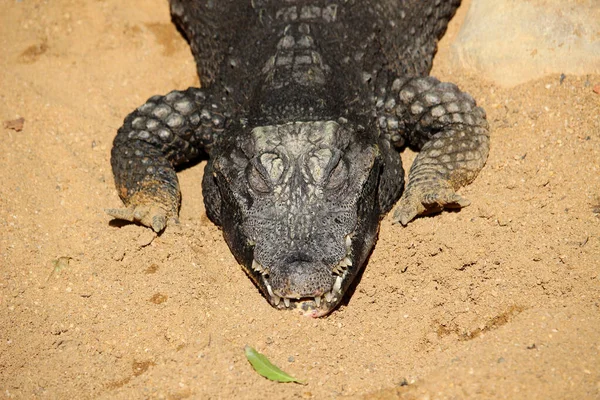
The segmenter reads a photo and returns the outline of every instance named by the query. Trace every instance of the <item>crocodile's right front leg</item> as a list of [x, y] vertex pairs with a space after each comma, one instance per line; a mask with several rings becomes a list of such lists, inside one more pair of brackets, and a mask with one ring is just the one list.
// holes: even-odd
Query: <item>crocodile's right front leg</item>
[[455, 192], [457, 190], [473, 181], [486, 162], [489, 150], [489, 129], [484, 110], [476, 105], [475, 101], [469, 94], [462, 92], [455, 84], [439, 82], [434, 76], [395, 79], [387, 91], [387, 98], [379, 104], [380, 125], [389, 134], [393, 143], [400, 146], [406, 142], [420, 151], [410, 170], [407, 186], [393, 215], [393, 221], [405, 225], [417, 216], [440, 211], [445, 208], [458, 208], [466, 206], [471, 203]]
[[140, 223], [158, 232], [165, 228], [168, 220], [177, 220], [181, 196], [175, 168], [180, 165], [193, 160], [203, 151], [209, 151], [216, 134], [224, 129], [227, 115], [222, 104], [203, 89], [190, 88], [184, 91], [173, 91], [164, 96], [154, 96], [136, 110], [127, 116], [114, 141], [111, 156], [111, 163], [117, 190], [126, 207], [122, 209], [107, 209], [107, 213], [115, 218]]

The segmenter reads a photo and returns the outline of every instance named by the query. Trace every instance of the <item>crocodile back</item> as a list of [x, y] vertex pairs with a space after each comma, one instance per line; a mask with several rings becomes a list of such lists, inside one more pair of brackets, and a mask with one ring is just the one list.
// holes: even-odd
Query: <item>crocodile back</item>
[[[303, 86], [301, 80], [311, 80], [314, 75], [324, 74], [323, 82], [312, 79], [313, 98], [321, 98], [328, 104], [321, 117], [327, 117], [327, 113], [337, 113], [336, 104], [355, 105], [363, 109], [375, 86], [375, 78], [388, 70], [400, 76], [423, 76], [429, 74], [438, 41], [461, 0], [350, 0], [346, 1], [314, 0], [171, 0], [172, 17], [189, 41], [198, 66], [198, 72], [204, 87], [219, 83], [240, 107], [248, 107], [258, 91], [284, 81]], [[302, 43], [302, 31], [308, 29], [311, 43]], [[312, 73], [296, 79], [299, 70]], [[315, 64], [303, 69], [299, 67], [301, 62]], [[270, 92], [261, 99], [277, 98]], [[293, 37], [287, 43], [284, 39], [285, 35]], [[312, 46], [311, 52], [307, 53], [307, 46]], [[269, 62], [275, 66], [269, 71]], [[280, 56], [286, 51], [290, 56]], [[306, 59], [305, 54], [314, 55]]]

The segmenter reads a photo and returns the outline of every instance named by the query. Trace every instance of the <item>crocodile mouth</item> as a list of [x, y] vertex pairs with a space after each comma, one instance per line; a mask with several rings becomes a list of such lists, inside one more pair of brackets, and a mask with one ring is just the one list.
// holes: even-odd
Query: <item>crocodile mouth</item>
[[353, 264], [351, 255], [352, 245], [352, 240], [350, 235], [345, 236], [346, 253], [337, 264], [330, 267], [332, 275], [335, 277], [334, 283], [328, 291], [323, 291], [323, 294], [315, 296], [280, 296], [275, 293], [268, 279], [269, 273], [269, 269], [263, 266], [257, 261], [253, 259], [252, 269], [261, 275], [261, 280], [268, 294], [270, 304], [277, 309], [295, 310], [306, 316], [317, 318], [327, 315], [335, 308], [342, 298], [344, 293], [343, 289], [348, 285], [345, 284], [349, 274], [349, 269]]
[[295, 298], [287, 297], [281, 297], [274, 294], [271, 285], [264, 280], [268, 292], [270, 297], [270, 303], [275, 307], [279, 309], [295, 310], [306, 316], [318, 318], [326, 315], [334, 309], [343, 296], [342, 288], [344, 281], [348, 274], [347, 270], [342, 276], [337, 276], [334, 284], [331, 290], [320, 296]]

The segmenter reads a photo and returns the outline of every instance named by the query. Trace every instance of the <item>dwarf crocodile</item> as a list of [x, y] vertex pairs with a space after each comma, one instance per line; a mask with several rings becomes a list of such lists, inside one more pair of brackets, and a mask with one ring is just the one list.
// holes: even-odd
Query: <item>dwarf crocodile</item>
[[[405, 225], [418, 215], [466, 206], [470, 202], [454, 191], [472, 181], [483, 167], [489, 152], [489, 135], [485, 113], [468, 94], [429, 75], [438, 41], [461, 1], [454, 0], [170, 0], [171, 17], [190, 44], [202, 86], [155, 96], [127, 116], [114, 141], [111, 160], [117, 190], [127, 208], [106, 210], [113, 217], [143, 224], [158, 232], [177, 220], [181, 199], [176, 170], [201, 156], [208, 157], [202, 185], [207, 215], [221, 230], [232, 253], [272, 306], [281, 309], [296, 309], [309, 316], [322, 316], [334, 309], [364, 264], [377, 239], [380, 220], [397, 204], [392, 219]], [[419, 152], [409, 172], [406, 190], [399, 151], [407, 146]]]

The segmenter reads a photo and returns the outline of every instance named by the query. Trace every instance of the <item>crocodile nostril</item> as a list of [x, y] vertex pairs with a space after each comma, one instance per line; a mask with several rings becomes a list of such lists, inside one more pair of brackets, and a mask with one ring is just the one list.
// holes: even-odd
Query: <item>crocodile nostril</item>
[[323, 295], [327, 292], [331, 290], [335, 282], [335, 278], [331, 272], [331, 268], [324, 264], [306, 261], [298, 261], [299, 258], [309, 258], [304, 254], [290, 254], [289, 259], [295, 261], [271, 268], [268, 281], [274, 295], [283, 298], [299, 299], [302, 298], [312, 298]]

